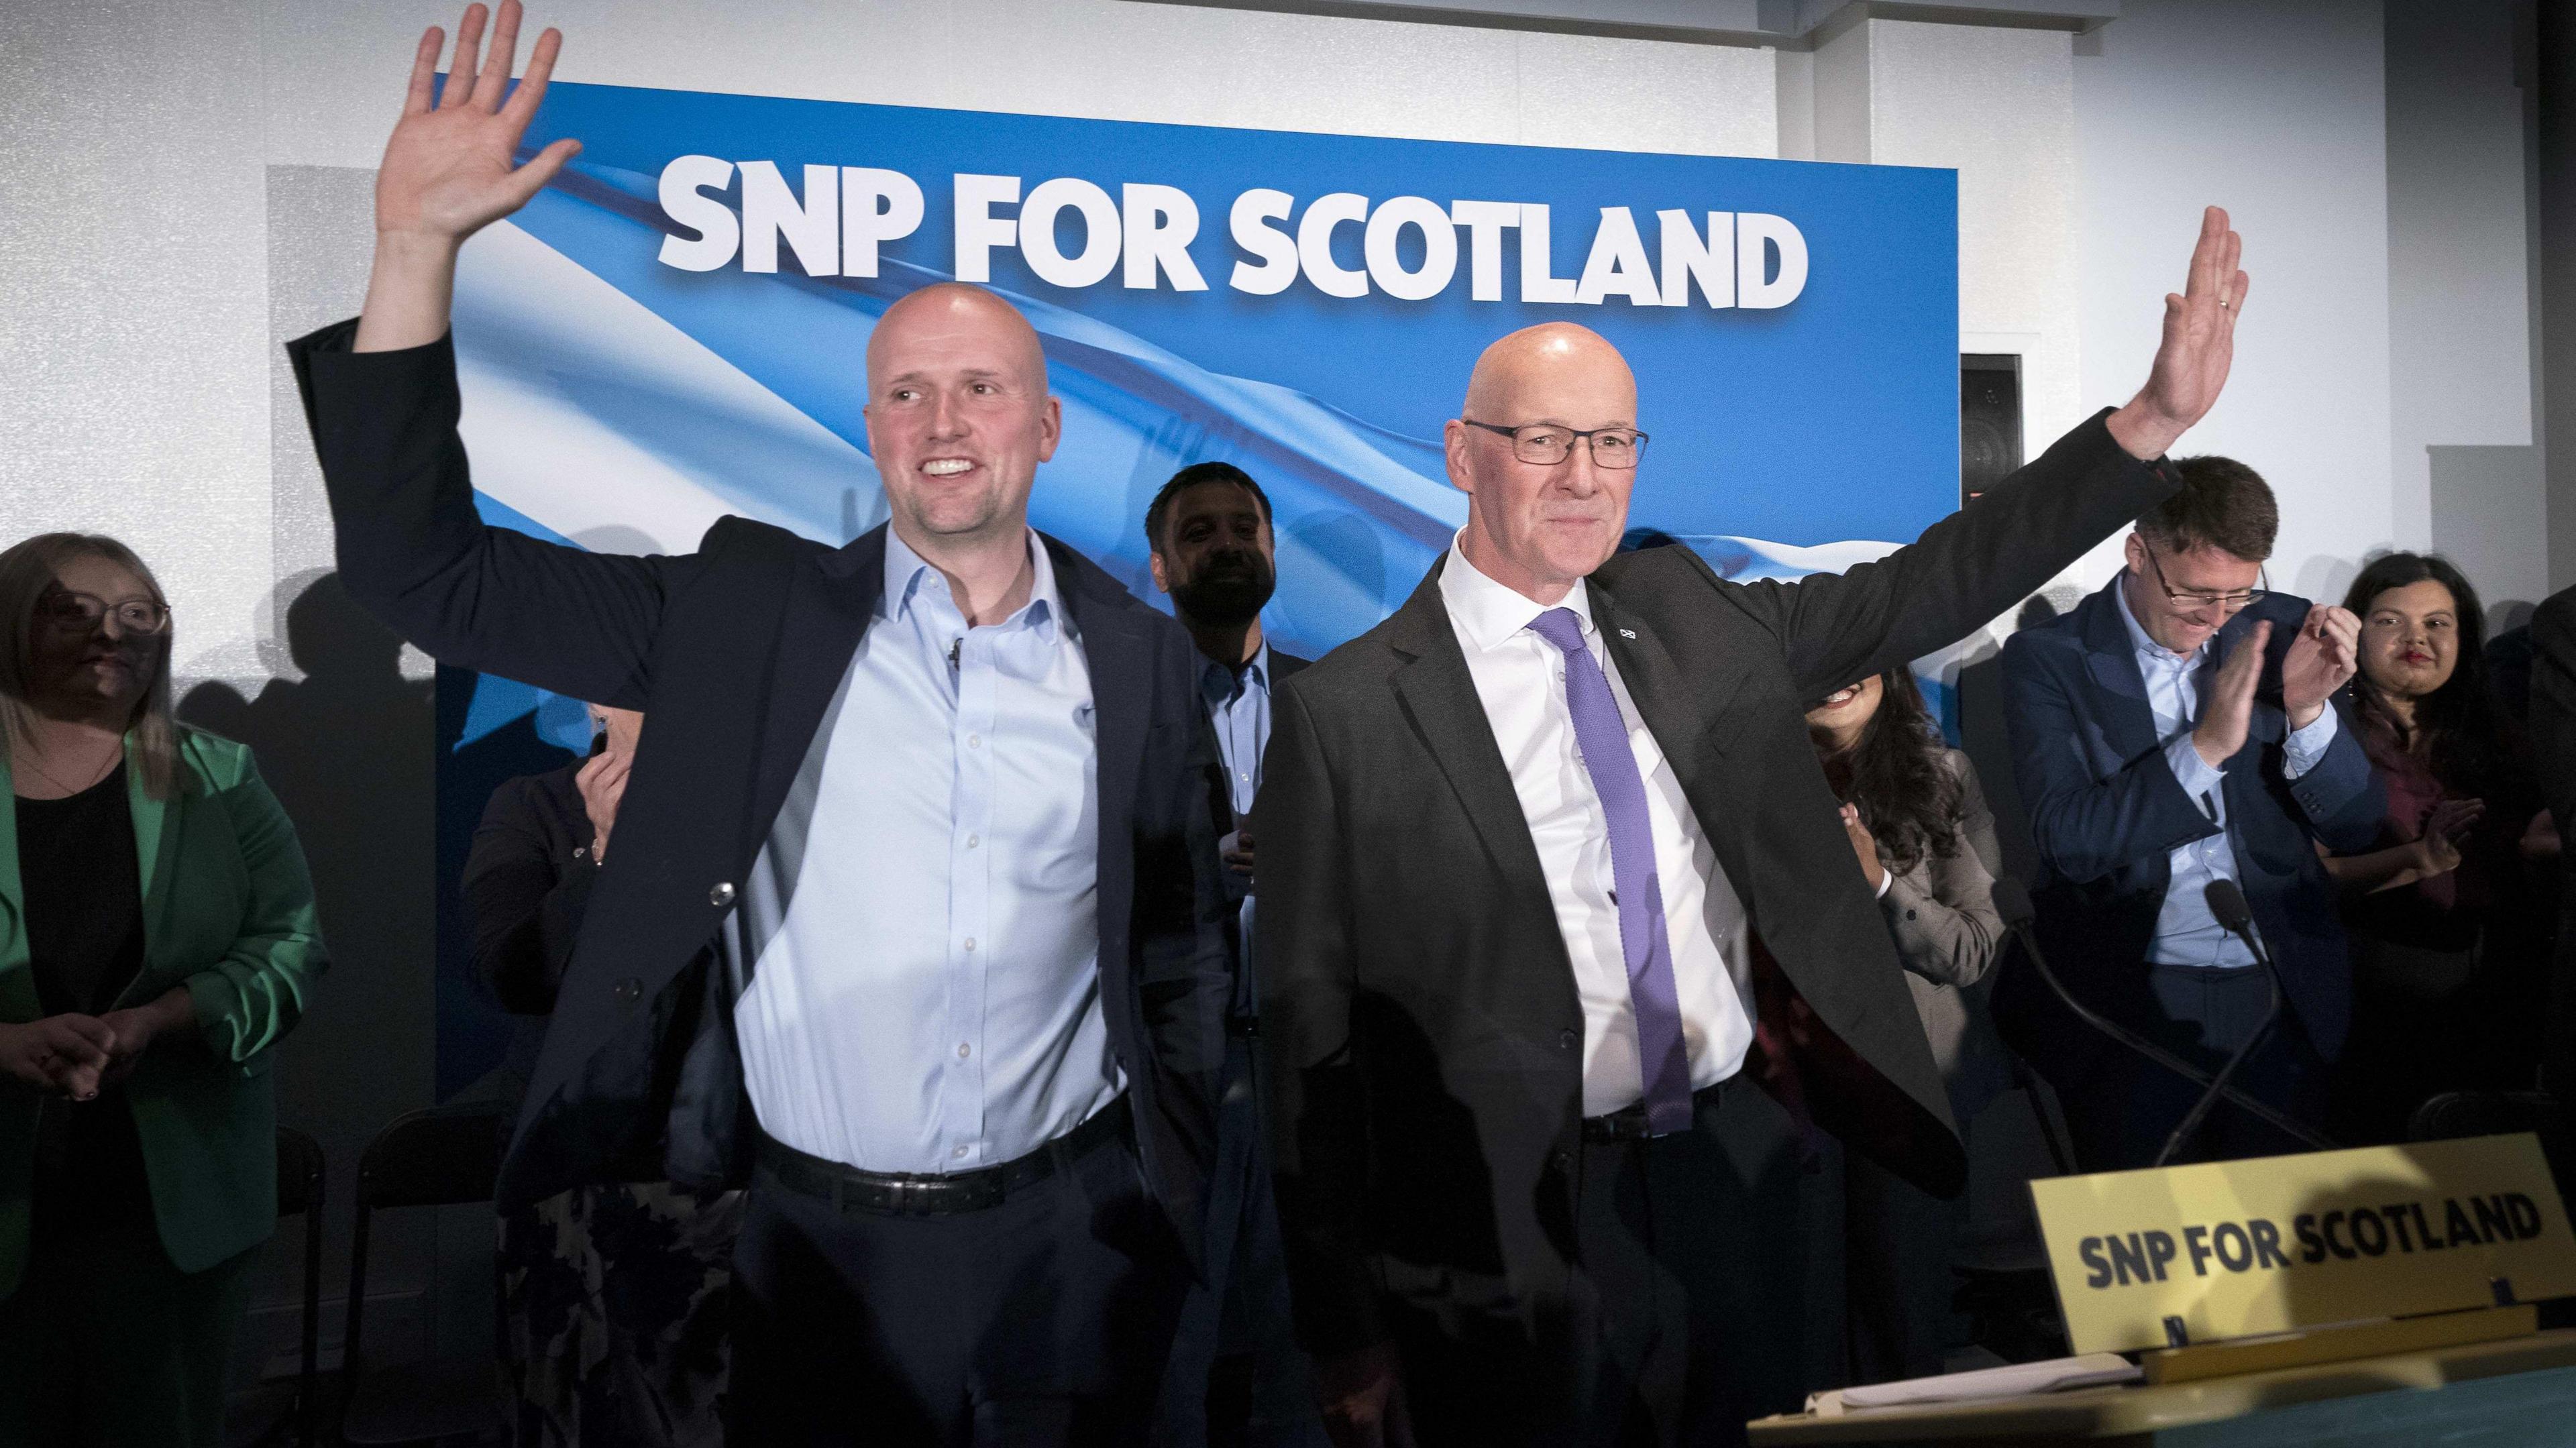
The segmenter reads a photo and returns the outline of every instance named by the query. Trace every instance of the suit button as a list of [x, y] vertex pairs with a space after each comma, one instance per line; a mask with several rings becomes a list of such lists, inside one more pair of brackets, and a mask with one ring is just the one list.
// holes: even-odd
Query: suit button
[[1905, 914], [1905, 918], [1910, 921], [1917, 919], [1917, 911], [1912, 908], [1908, 908]]
[[1565, 1030], [1560, 1033], [1558, 1043], [1561, 1050], [1570, 1052], [1576, 1049], [1580, 1039], [1578, 1033], [1572, 1030]]
[[711, 905], [720, 908], [731, 905], [736, 897], [736, 888], [731, 882], [719, 882], [710, 889], [708, 897]]
[[612, 988], [612, 994], [620, 1002], [631, 1003], [639, 999], [642, 993], [642, 985], [638, 978], [629, 977], [617, 981]]
[[1571, 1172], [1573, 1165], [1572, 1153], [1560, 1151], [1556, 1155], [1554, 1159], [1555, 1164], [1560, 1171]]

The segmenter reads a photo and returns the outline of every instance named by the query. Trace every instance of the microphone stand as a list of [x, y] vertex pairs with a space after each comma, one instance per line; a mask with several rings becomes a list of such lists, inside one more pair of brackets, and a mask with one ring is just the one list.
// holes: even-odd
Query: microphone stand
[[[2276, 967], [2254, 932], [2250, 907], [2235, 881], [2223, 877], [2209, 881], [2204, 898], [2218, 923], [2245, 942], [2264, 974], [2268, 993], [2267, 1008], [2256, 1028], [2226, 1061], [2188, 1113], [2170, 1135], [2151, 1166], [2162, 1167], [2197, 1132], [2222, 1092], [2241, 1103], [2247, 1099], [2225, 1085], [2240, 1065], [2268, 1035], [2277, 1019], [2283, 995]], [[2314, 1144], [2311, 1134], [2300, 1132], [2293, 1134]]]
[[[2335, 1149], [2336, 1143], [2255, 1097], [2198, 1068], [2090, 1008], [2075, 996], [2051, 970], [2031, 928], [2035, 913], [2026, 889], [2012, 876], [1997, 877], [1991, 895], [2005, 923], [2055, 997], [2078, 1019], [2166, 1070], [2215, 1093], [2282, 1132], [2317, 1149]], [[2206, 1106], [2196, 1108], [2195, 1115], [2205, 1115]], [[2275, 979], [2275, 1007], [2279, 997]]]

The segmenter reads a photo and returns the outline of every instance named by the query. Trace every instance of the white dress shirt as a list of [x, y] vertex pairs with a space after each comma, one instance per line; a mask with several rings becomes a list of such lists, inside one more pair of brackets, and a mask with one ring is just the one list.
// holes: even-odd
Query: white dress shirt
[[[2245, 969], [2258, 963], [2243, 939], [2219, 924], [2206, 903], [2205, 892], [2212, 879], [2241, 879], [2227, 820], [2223, 771], [2202, 758], [2192, 739], [2200, 714], [2197, 678], [2210, 647], [2206, 640], [2189, 654], [2177, 654], [2155, 642], [2131, 612], [2124, 583], [2112, 590], [2136, 655], [2166, 762], [2185, 790], [2220, 827], [2217, 832], [2175, 848], [2169, 858], [2171, 875], [2146, 958], [2150, 963]], [[2334, 738], [2338, 727], [2336, 710], [2329, 703], [2309, 725], [2286, 736], [2283, 769], [2286, 779], [2296, 780], [2314, 767]]]
[[968, 628], [944, 577], [888, 531], [884, 592], [742, 894], [740, 929], [723, 932], [730, 962], [747, 953], [757, 964], [734, 1010], [746, 1087], [763, 1132], [805, 1153], [876, 1172], [949, 1173], [1005, 1163], [1071, 1130], [1123, 1090], [1100, 1002], [1096, 908], [1098, 821], [1094, 703], [1086, 660], [1044, 546], [1030, 534], [1035, 574], [1030, 602], [999, 624]]
[[1570, 608], [1580, 619], [1586, 644], [1608, 679], [1646, 792], [1672, 963], [1694, 1090], [1724, 1080], [1739, 1071], [1753, 1035], [1746, 1000], [1746, 917], [1658, 743], [1642, 721], [1590, 614], [1587, 588], [1578, 584], [1558, 605], [1542, 605], [1482, 575], [1453, 543], [1440, 576], [1442, 598], [1531, 832], [1572, 967], [1584, 1018], [1583, 1113], [1601, 1116], [1643, 1100], [1640, 1054], [1616, 904], [1607, 819], [1578, 751], [1560, 651], [1526, 626], [1550, 607]]

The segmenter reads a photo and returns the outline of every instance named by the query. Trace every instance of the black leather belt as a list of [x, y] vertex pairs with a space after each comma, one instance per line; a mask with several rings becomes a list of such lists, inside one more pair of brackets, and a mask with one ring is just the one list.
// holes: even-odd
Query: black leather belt
[[[1581, 1123], [1585, 1140], [1603, 1141], [1646, 1140], [1659, 1134], [1650, 1130], [1645, 1104], [1641, 1101], [1603, 1116], [1584, 1118]], [[1696, 1091], [1692, 1095], [1694, 1111], [1717, 1104], [1727, 1084], [1722, 1081]]]
[[875, 1173], [819, 1158], [762, 1135], [758, 1144], [758, 1166], [783, 1187], [829, 1203], [838, 1211], [910, 1216], [943, 1216], [981, 1210], [1001, 1203], [1009, 1196], [1070, 1167], [1090, 1151], [1129, 1132], [1131, 1110], [1128, 1096], [1122, 1095], [1069, 1132], [1020, 1157], [1001, 1165], [953, 1174]]

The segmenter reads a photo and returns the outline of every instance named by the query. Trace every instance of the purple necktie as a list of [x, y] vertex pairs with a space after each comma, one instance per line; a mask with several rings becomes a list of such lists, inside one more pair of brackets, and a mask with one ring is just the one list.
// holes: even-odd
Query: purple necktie
[[1686, 1131], [1693, 1122], [1689, 1066], [1661, 899], [1646, 792], [1628, 743], [1627, 730], [1606, 678], [1584, 641], [1579, 616], [1570, 609], [1556, 608], [1539, 615], [1528, 627], [1565, 654], [1567, 699], [1581, 755], [1607, 819], [1621, 940], [1639, 1043], [1644, 1103], [1651, 1133]]

